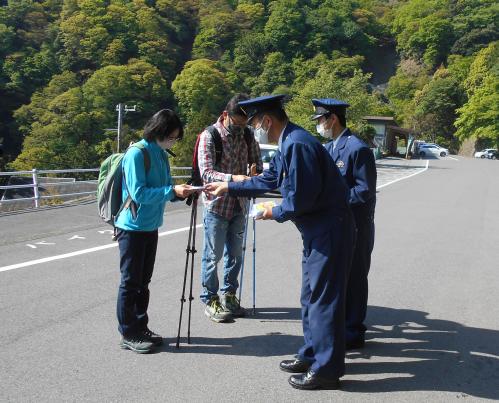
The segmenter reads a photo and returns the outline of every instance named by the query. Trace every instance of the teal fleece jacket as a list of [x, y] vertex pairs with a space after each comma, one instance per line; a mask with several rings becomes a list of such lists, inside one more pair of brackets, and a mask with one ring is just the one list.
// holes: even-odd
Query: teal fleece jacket
[[150, 158], [150, 168], [146, 175], [143, 152], [138, 147], [130, 147], [126, 152], [122, 162], [124, 177], [122, 188], [122, 198], [123, 202], [128, 198], [129, 191], [138, 208], [136, 217], [134, 220], [130, 208], [123, 210], [116, 220], [115, 227], [129, 231], [154, 231], [162, 225], [165, 206], [166, 202], [175, 199], [175, 195], [167, 153], [159, 147], [156, 142], [149, 142], [141, 139], [140, 143], [144, 144]]

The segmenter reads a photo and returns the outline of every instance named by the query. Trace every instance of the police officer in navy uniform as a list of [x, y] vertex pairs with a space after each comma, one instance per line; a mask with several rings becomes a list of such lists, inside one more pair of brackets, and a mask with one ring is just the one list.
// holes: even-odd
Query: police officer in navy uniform
[[221, 182], [209, 184], [207, 190], [216, 195], [228, 192], [232, 196], [257, 196], [267, 191], [279, 188], [283, 198], [281, 204], [276, 206], [266, 205], [262, 219], [273, 219], [280, 223], [291, 220], [300, 232], [303, 240], [301, 301], [304, 343], [295, 359], [282, 361], [279, 366], [283, 371], [300, 374], [289, 377], [289, 383], [297, 389], [335, 389], [339, 387], [339, 378], [345, 374], [345, 302], [346, 284], [352, 256], [355, 233], [353, 218], [348, 203], [348, 189], [339, 171], [323, 145], [310, 133], [289, 121], [282, 105], [284, 95], [259, 97], [239, 103], [247, 115], [249, 124], [255, 129], [255, 135], [260, 142], [270, 141], [278, 144], [278, 151], [272, 160], [269, 168], [260, 175], [242, 182]]
[[375, 235], [374, 218], [376, 199], [376, 184], [377, 174], [374, 155], [368, 145], [352, 133], [346, 126], [346, 108], [350, 105], [337, 99], [312, 99], [315, 110], [312, 119], [317, 120], [317, 132], [330, 140], [325, 146], [348, 184], [350, 191], [349, 202], [354, 216], [357, 229], [357, 234], [354, 252], [347, 289], [346, 312], [346, 350], [364, 347], [366, 329], [364, 322], [366, 316], [368, 296], [368, 278]]

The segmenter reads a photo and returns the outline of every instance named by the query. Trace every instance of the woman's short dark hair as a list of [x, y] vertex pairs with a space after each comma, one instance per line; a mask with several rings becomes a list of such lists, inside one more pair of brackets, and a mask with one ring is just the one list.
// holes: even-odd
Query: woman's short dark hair
[[225, 108], [225, 110], [228, 114], [230, 116], [238, 115], [239, 116], [246, 116], [246, 115], [242, 110], [238, 104], [239, 102], [248, 100], [249, 98], [250, 97], [246, 94], [242, 93], [234, 95], [231, 99], [230, 99]]
[[171, 109], [162, 109], [154, 114], [147, 122], [144, 127], [143, 138], [149, 141], [153, 141], [157, 140], [162, 141], [169, 137], [174, 131], [178, 129], [178, 139], [181, 140], [183, 136], [183, 126], [178, 116]]

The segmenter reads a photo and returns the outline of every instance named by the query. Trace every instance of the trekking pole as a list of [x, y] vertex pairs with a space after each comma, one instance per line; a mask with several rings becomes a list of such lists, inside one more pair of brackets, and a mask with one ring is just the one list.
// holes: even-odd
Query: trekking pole
[[180, 301], [181, 301], [179, 321], [177, 338], [176, 343], [176, 348], [179, 348], [180, 338], [181, 325], [182, 321], [183, 311], [184, 302], [186, 301], [185, 296], [186, 283], [187, 279], [187, 275], [189, 260], [189, 255], [192, 251], [191, 244], [193, 229], [195, 226], [195, 215], [197, 203], [193, 202], [192, 207], [190, 221], [190, 226], [189, 230], [188, 241], [186, 251], [186, 259], [184, 275], [183, 282], [182, 295]]
[[247, 208], [247, 210], [245, 220], [244, 235], [243, 239], [242, 260], [240, 276], [239, 298], [239, 302], [241, 299], [243, 284], [244, 269], [245, 263], [245, 258], [247, 239], [248, 223], [251, 205], [250, 204], [250, 200], [249, 198], [246, 204]]
[[193, 298], [193, 271], [195, 254], [197, 251], [195, 248], [196, 234], [197, 212], [197, 204], [199, 195], [196, 192], [193, 196], [193, 209], [194, 213], [193, 223], [191, 255], [190, 283], [189, 305], [188, 320], [188, 334], [187, 343], [190, 344], [191, 315], [192, 302]]
[[[256, 313], [255, 303], [256, 295], [256, 221], [254, 217], [253, 219], [253, 315], [257, 314]], [[255, 198], [253, 198], [253, 204], [255, 204]]]

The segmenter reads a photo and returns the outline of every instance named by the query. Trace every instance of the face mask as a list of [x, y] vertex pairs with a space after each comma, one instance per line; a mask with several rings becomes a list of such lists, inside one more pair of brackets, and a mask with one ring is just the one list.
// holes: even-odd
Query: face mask
[[263, 144], [268, 144], [268, 130], [270, 129], [265, 130], [262, 126], [263, 124], [263, 119], [262, 122], [258, 128], [255, 128], [254, 133], [255, 138], [258, 143]]
[[324, 127], [324, 123], [320, 124], [317, 124], [316, 127], [318, 134], [325, 138], [331, 138], [332, 136], [332, 128], [328, 129], [325, 129]]
[[242, 135], [244, 131], [244, 127], [238, 126], [240, 125], [229, 124], [228, 129], [228, 131], [232, 134], [236, 136]]

